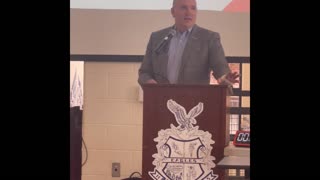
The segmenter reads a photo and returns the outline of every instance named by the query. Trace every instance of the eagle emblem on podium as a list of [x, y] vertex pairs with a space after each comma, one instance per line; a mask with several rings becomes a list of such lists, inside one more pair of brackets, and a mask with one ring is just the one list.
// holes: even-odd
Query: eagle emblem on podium
[[150, 177], [155, 180], [215, 180], [219, 177], [215, 173], [214, 175], [212, 170], [215, 166], [214, 161], [215, 157], [211, 155], [212, 146], [210, 145], [215, 143], [212, 139], [212, 135], [208, 131], [199, 130], [199, 126], [193, 126], [197, 124], [196, 118], [203, 110], [203, 103], [200, 102], [187, 113], [184, 107], [171, 99], [167, 101], [167, 108], [174, 114], [178, 127], [170, 123], [170, 128], [164, 130], [162, 129], [158, 132], [158, 136], [153, 140], [158, 143], [156, 147], [158, 152], [152, 156], [154, 158], [153, 165], [155, 166], [154, 171], [148, 172]]

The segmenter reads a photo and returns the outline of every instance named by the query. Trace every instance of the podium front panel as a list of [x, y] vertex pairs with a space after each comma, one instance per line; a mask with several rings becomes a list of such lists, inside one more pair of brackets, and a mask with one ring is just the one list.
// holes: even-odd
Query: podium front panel
[[[216, 168], [216, 164], [224, 157], [224, 148], [227, 146], [229, 138], [229, 124], [227, 118], [227, 87], [218, 85], [148, 85], [143, 86], [144, 99], [143, 106], [143, 153], [142, 174], [144, 180], [157, 179], [180, 179], [184, 180], [196, 178], [201, 179], [205, 176], [205, 172], [204, 165], [207, 163], [201, 158], [209, 147], [203, 145], [206, 143], [200, 138], [194, 138], [179, 140], [179, 135], [174, 135], [170, 136], [170, 133], [178, 134], [182, 133], [184, 137], [196, 137], [191, 134], [208, 132], [212, 135], [211, 139], [215, 142], [211, 146], [211, 155], [215, 158], [213, 161], [215, 167], [211, 168], [214, 174], [219, 176], [216, 178], [212, 177], [207, 179], [223, 179], [224, 175], [224, 171]], [[186, 117], [192, 116], [189, 110], [199, 108], [201, 103], [201, 113], [194, 118], [196, 121], [189, 130], [180, 123], [175, 115], [168, 107], [169, 100], [184, 108]], [[159, 163], [159, 155], [163, 160], [161, 169]], [[164, 140], [163, 132], [169, 132]], [[197, 169], [197, 173], [191, 174]], [[198, 125], [198, 129], [194, 128]], [[159, 143], [161, 139], [162, 145]]]

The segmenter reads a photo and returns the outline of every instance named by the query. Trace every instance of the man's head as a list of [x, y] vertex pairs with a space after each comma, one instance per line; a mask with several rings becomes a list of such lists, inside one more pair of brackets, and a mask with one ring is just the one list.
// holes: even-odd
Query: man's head
[[191, 27], [195, 24], [196, 20], [197, 11], [197, 7], [196, 0], [173, 0], [173, 5], [171, 9], [171, 13], [172, 15], [175, 19], [175, 24], [177, 28], [177, 30], [182, 31], [184, 31]]

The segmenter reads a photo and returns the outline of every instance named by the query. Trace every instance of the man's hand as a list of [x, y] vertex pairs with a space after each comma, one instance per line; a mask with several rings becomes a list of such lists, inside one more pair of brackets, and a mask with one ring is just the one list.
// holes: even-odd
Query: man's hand
[[239, 80], [236, 78], [241, 77], [239, 76], [241, 75], [236, 72], [231, 73], [231, 72], [227, 74], [218, 79], [218, 83], [220, 84], [224, 84], [233, 85], [235, 83], [239, 83]]
[[146, 81], [146, 84], [157, 84], [157, 83], [154, 79], [150, 79]]
[[236, 72], [231, 73], [231, 72], [227, 74], [225, 78], [227, 80], [233, 84], [235, 83], [239, 83], [239, 80], [236, 78], [241, 77], [239, 76], [241, 75]]

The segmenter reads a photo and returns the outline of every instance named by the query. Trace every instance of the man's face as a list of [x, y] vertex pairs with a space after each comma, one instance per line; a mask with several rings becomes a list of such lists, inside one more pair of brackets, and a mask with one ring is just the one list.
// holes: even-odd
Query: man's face
[[176, 0], [176, 2], [175, 3], [171, 9], [171, 13], [172, 15], [175, 19], [175, 23], [178, 29], [183, 31], [191, 27], [195, 24], [196, 19], [197, 9], [196, 0]]

